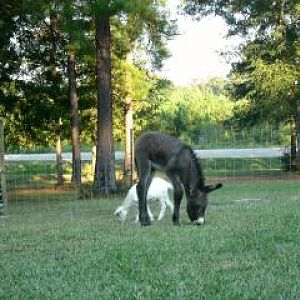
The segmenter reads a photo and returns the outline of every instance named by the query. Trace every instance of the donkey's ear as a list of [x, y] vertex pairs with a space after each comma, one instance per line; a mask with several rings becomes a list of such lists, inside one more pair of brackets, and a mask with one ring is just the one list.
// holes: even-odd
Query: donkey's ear
[[205, 189], [206, 193], [209, 193], [213, 191], [222, 187], [223, 186], [222, 183], [219, 183], [215, 185], [211, 185], [205, 186]]

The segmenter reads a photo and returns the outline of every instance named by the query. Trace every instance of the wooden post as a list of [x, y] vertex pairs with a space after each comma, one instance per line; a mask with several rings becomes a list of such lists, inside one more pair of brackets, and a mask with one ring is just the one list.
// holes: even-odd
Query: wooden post
[[6, 193], [5, 173], [4, 170], [5, 172], [4, 149], [4, 126], [1, 120], [0, 121], [0, 217], [5, 215], [6, 205], [7, 204]]
[[297, 135], [295, 121], [292, 125], [290, 141], [291, 141], [291, 145], [290, 162], [290, 171], [296, 171], [297, 169], [296, 156], [297, 158]]

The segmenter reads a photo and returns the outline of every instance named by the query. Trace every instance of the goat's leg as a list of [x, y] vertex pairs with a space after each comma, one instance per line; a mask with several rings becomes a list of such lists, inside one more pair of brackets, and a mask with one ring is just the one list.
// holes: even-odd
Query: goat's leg
[[172, 202], [168, 199], [166, 199], [166, 206], [168, 206], [173, 214], [174, 211], [174, 206]]
[[173, 205], [174, 195], [173, 188], [168, 188], [167, 191], [167, 196], [165, 200], [166, 205], [169, 207], [173, 215], [174, 209], [174, 203]]
[[161, 220], [163, 217], [165, 213], [166, 207], [167, 206], [166, 203], [165, 199], [160, 199], [160, 205], [161, 203], [160, 212], [158, 218], [158, 220]]
[[155, 220], [154, 219], [154, 217], [151, 211], [149, 206], [147, 204], [147, 211], [151, 221]]
[[[148, 205], [147, 206], [147, 211], [151, 221], [155, 220], [154, 219], [153, 215]], [[136, 223], [139, 222], [139, 213], [137, 213], [135, 221]]]

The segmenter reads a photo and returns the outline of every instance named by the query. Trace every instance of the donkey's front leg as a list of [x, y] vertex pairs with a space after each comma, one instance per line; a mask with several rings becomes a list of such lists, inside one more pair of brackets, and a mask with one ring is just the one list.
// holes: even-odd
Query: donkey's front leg
[[180, 225], [179, 222], [179, 218], [180, 206], [183, 194], [182, 188], [181, 188], [179, 184], [178, 188], [174, 188], [174, 210], [173, 214], [172, 219], [174, 225]]
[[137, 185], [137, 192], [139, 204], [139, 219], [142, 226], [152, 225], [151, 224], [150, 216], [148, 215], [146, 199], [147, 192], [146, 188], [147, 190], [146, 180], [145, 180], [141, 178], [140, 179]]
[[[151, 221], [151, 223], [154, 219], [153, 215], [148, 205], [147, 206], [147, 211]], [[136, 216], [135, 222], [137, 222], [135, 223], [139, 222], [139, 211]]]
[[173, 176], [172, 172], [167, 172], [167, 174], [172, 183], [174, 190], [174, 211], [172, 216], [172, 220], [174, 225], [179, 225], [179, 220], [180, 206], [183, 194], [183, 191], [180, 183], [178, 179], [174, 176]]

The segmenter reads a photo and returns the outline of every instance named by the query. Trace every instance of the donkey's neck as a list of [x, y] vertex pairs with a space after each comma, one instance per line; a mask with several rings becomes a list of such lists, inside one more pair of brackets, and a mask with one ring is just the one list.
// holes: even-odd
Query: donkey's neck
[[190, 153], [191, 155], [189, 165], [187, 172], [188, 175], [185, 182], [184, 183], [185, 189], [189, 191], [194, 190], [202, 190], [204, 187], [204, 178], [203, 176], [196, 156], [192, 149], [190, 149]]

